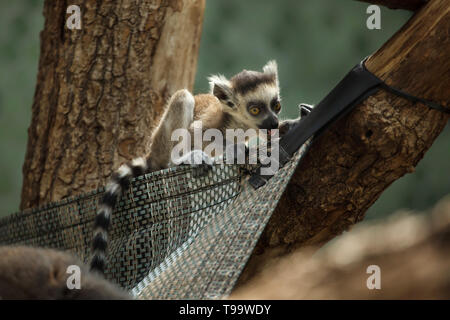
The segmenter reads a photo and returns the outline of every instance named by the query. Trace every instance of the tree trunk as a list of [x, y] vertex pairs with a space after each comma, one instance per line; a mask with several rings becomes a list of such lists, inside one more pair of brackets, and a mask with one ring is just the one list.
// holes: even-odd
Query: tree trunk
[[[407, 173], [414, 172], [414, 168], [446, 125], [450, 115], [429, 108], [419, 102], [415, 104], [385, 91], [380, 91], [363, 102], [351, 113], [334, 124], [316, 140], [298, 167], [257, 245], [239, 281], [240, 286], [256, 273], [266, 261], [275, 256], [284, 255], [297, 248], [309, 245], [320, 246], [362, 220], [366, 211], [389, 185]], [[432, 0], [423, 7], [380, 49], [366, 63], [367, 68], [390, 85], [412, 94], [449, 107], [450, 99], [450, 7], [447, 0]]]
[[[179, 0], [69, 1], [56, 1], [46, 0], [44, 6], [45, 26], [41, 34], [41, 49], [37, 83], [32, 110], [32, 120], [28, 132], [28, 144], [23, 170], [23, 181], [21, 209], [32, 207], [91, 190], [101, 186], [119, 164], [147, 151], [151, 132], [167, 98], [175, 91], [182, 88], [192, 89], [194, 81], [205, 0]], [[70, 14], [66, 14], [67, 7], [72, 4], [79, 5], [82, 15], [81, 30], [69, 30], [65, 25]]]

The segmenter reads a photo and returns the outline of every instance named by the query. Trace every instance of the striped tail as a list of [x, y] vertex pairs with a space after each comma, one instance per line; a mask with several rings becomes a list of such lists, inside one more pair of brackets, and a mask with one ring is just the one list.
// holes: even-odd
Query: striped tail
[[91, 271], [95, 271], [101, 274], [104, 274], [106, 263], [106, 253], [108, 241], [108, 231], [111, 221], [111, 217], [116, 203], [122, 193], [122, 191], [127, 189], [130, 183], [133, 178], [143, 174], [147, 171], [148, 167], [145, 159], [141, 157], [133, 160], [129, 163], [121, 165], [117, 171], [112, 176], [107, 186], [103, 197], [100, 202], [94, 224], [94, 231], [92, 247], [93, 255], [90, 266]]

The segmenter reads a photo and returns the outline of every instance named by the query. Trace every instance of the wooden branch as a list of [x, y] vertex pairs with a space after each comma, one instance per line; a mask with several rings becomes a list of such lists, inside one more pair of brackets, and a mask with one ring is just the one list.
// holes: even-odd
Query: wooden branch
[[[263, 262], [275, 256], [285, 255], [295, 249], [307, 245], [320, 245], [347, 230], [354, 224], [362, 220], [366, 211], [390, 184], [407, 173], [414, 172], [414, 168], [446, 125], [449, 115], [433, 110], [420, 103], [416, 104], [381, 90], [363, 102], [351, 113], [334, 124], [315, 142], [298, 167], [257, 245], [237, 285], [244, 283], [256, 273]], [[409, 22], [366, 62], [368, 69], [391, 85], [416, 96], [428, 99], [448, 107], [450, 99], [450, 7], [447, 0], [432, 0], [412, 17]]]
[[357, 0], [357, 1], [380, 5], [387, 7], [391, 9], [402, 9], [414, 11], [418, 10], [421, 7], [429, 0]]

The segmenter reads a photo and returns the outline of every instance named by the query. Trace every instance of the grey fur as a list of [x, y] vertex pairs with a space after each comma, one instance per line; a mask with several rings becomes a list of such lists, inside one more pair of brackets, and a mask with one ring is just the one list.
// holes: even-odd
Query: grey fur
[[[123, 290], [95, 274], [91, 273], [88, 269], [80, 260], [69, 254], [59, 251], [48, 249], [36, 248], [20, 246], [0, 246], [0, 299], [8, 300], [13, 299], [46, 299], [53, 300], [57, 299], [68, 300], [111, 299], [130, 299], [133, 298]], [[69, 289], [67, 285], [68, 278], [72, 274], [67, 272], [67, 268], [72, 265], [80, 266], [81, 274], [80, 281], [81, 285], [81, 289]]]

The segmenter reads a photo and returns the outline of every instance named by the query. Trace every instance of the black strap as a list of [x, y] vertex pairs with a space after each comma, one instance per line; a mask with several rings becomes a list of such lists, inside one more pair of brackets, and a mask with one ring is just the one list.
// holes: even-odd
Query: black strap
[[[299, 122], [284, 136], [280, 140], [280, 167], [287, 163], [289, 159], [310, 137], [319, 135], [332, 123], [350, 111], [357, 105], [368, 97], [376, 92], [381, 88], [385, 89], [397, 95], [412, 101], [423, 103], [429, 107], [450, 114], [450, 110], [432, 102], [424, 99], [415, 97], [398, 89], [389, 86], [365, 68], [365, 64], [366, 58], [353, 68], [336, 86], [310, 113]], [[260, 166], [250, 178], [249, 183], [256, 189], [264, 185], [273, 175], [262, 175]]]
[[413, 96], [399, 89], [390, 86], [383, 82], [380, 87], [398, 96], [402, 97], [415, 103], [419, 102], [424, 104], [430, 108], [433, 109], [449, 114], [450, 114], [450, 109], [448, 109], [444, 107], [429, 100]]

